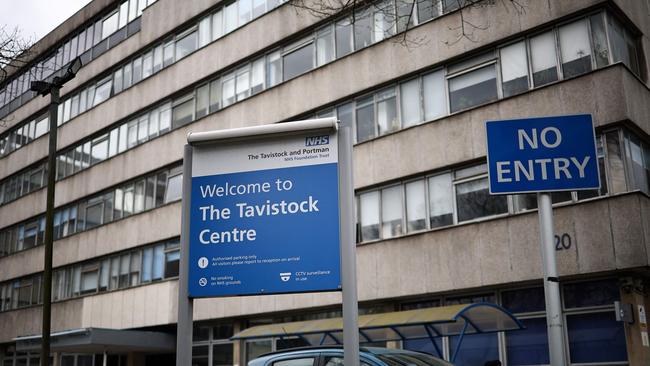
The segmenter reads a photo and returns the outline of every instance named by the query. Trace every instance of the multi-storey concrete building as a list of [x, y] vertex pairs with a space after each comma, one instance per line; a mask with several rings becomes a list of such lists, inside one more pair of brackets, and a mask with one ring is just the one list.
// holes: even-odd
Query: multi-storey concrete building
[[[554, 194], [558, 267], [560, 273], [565, 342], [571, 364], [650, 364], [647, 330], [638, 315], [639, 305], [650, 305], [647, 282], [650, 260], [650, 96], [648, 77], [650, 38], [650, 2], [634, 0], [490, 1], [458, 11], [455, 0], [418, 0], [409, 21], [392, 22], [376, 7], [358, 8], [352, 24], [350, 12], [321, 19], [276, 0], [199, 1], [95, 0], [34, 45], [28, 64], [12, 70], [0, 87], [0, 219], [0, 366], [38, 365], [44, 222], [48, 100], [29, 92], [29, 81], [57, 76], [78, 55], [85, 65], [61, 91], [56, 178], [56, 194], [52, 325], [55, 364], [68, 366], [101, 365], [106, 353], [108, 365], [173, 365], [178, 279], [182, 150], [188, 132], [256, 125], [331, 115], [355, 125], [354, 174], [358, 215], [358, 287], [361, 313], [376, 313], [484, 301], [500, 304], [521, 318], [527, 330], [467, 336], [457, 363], [472, 366], [497, 357], [507, 366], [549, 363], [535, 195], [489, 196], [487, 187], [484, 121], [496, 119], [586, 113], [594, 115], [602, 189]], [[243, 365], [257, 354], [301, 343], [299, 339], [229, 340], [239, 330], [262, 324], [340, 316], [339, 292], [195, 300], [193, 357], [196, 365]], [[636, 320], [631, 324], [615, 321], [614, 301], [633, 305]], [[389, 342], [388, 346], [433, 351], [430, 341]], [[457, 339], [439, 338], [439, 345], [448, 357]], [[458, 37], [463, 20], [469, 37]]]

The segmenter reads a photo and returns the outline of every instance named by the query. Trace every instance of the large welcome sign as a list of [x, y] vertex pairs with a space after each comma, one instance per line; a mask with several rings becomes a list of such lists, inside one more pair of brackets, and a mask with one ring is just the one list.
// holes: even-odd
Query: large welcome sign
[[335, 129], [297, 132], [235, 139], [221, 139], [193, 146], [189, 243], [189, 297], [199, 297], [306, 292], [337, 290], [341, 289], [340, 264], [338, 151], [337, 134]]

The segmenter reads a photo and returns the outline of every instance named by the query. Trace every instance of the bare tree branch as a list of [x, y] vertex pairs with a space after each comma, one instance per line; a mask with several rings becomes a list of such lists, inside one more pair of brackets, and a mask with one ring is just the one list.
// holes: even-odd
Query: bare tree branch
[[426, 11], [430, 11], [434, 18], [442, 13], [456, 11], [459, 15], [459, 24], [455, 27], [449, 27], [449, 30], [457, 33], [453, 39], [441, 41], [448, 45], [452, 45], [464, 39], [476, 43], [475, 31], [486, 31], [489, 27], [489, 23], [480, 24], [468, 19], [465, 13], [470, 9], [490, 7], [501, 5], [508, 12], [513, 11], [515, 15], [525, 14], [526, 7], [524, 0], [430, 0], [426, 1], [410, 0], [381, 0], [377, 1], [367, 0], [289, 0], [289, 4], [294, 7], [298, 13], [304, 11], [315, 17], [324, 19], [337, 15], [349, 14], [351, 24], [370, 23], [370, 33], [381, 31], [380, 23], [384, 22], [383, 31], [383, 38], [391, 37], [397, 33], [399, 37], [393, 37], [392, 40], [403, 45], [407, 48], [421, 46], [429, 41], [423, 36], [418, 37], [404, 31], [413, 27], [416, 11], [423, 12], [416, 7], [416, 3]]
[[[0, 25], [0, 84], [4, 83], [10, 75], [10, 72], [14, 72], [22, 67], [26, 66], [30, 60], [32, 39], [22, 37], [20, 28], [16, 27], [10, 30], [7, 25]], [[9, 122], [14, 119], [11, 115], [0, 119], [0, 127], [7, 127]], [[30, 70], [30, 76], [34, 79], [36, 75], [31, 74], [35, 70]]]

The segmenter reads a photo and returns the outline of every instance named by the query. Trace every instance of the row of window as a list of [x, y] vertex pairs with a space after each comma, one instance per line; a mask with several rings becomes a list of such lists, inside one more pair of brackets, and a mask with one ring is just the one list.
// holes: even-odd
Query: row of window
[[[69, 205], [57, 208], [54, 215], [54, 240], [58, 239], [130, 216], [162, 205], [180, 199], [182, 190], [182, 166], [177, 166], [173, 168], [161, 170], [129, 182]], [[42, 244], [44, 239], [45, 223], [45, 215], [40, 215], [22, 223], [0, 230], [0, 257]]]
[[45, 162], [40, 162], [30, 167], [1, 181], [0, 182], [0, 206], [39, 189], [45, 186], [47, 182], [47, 166]]
[[86, 28], [82, 29], [58, 48], [51, 56], [37, 63], [30, 68], [14, 78], [12, 82], [8, 82], [0, 91], [0, 115], [5, 115], [16, 109], [33, 98], [36, 94], [30, 91], [30, 82], [37, 80], [49, 80], [65, 69], [66, 65], [77, 57], [81, 57], [82, 63], [86, 64], [103, 53], [139, 30], [140, 26], [139, 21], [131, 23], [139, 17], [146, 6], [152, 4], [156, 0], [125, 0], [118, 7], [105, 16]]
[[[620, 39], [632, 40], [630, 35], [615, 18], [603, 11], [593, 15], [485, 53], [386, 88], [356, 99], [354, 103], [355, 125], [355, 141], [361, 142], [427, 121], [433, 120], [469, 108], [523, 92], [561, 79], [575, 76], [612, 63], [622, 61], [638, 74], [639, 70], [635, 45], [632, 41], [623, 49], [613, 46]], [[612, 53], [608, 52], [607, 44], [608, 35], [612, 43]]]
[[[498, 303], [515, 314], [525, 325], [527, 329], [503, 333], [502, 338], [496, 333], [465, 335], [454, 365], [482, 365], [491, 360], [501, 360], [504, 365], [543, 365], [549, 363], [546, 327], [544, 292], [542, 287], [519, 289], [504, 289], [497, 293], [493, 292], [459, 296], [449, 296], [380, 306], [375, 309], [365, 307], [365, 313], [385, 312], [484, 302]], [[565, 336], [571, 364], [581, 364], [621, 362], [627, 361], [627, 355], [623, 323], [616, 321], [612, 303], [620, 300], [618, 281], [613, 279], [583, 282], [563, 283], [561, 289]], [[303, 340], [295, 337], [253, 340], [245, 342], [244, 354], [247, 362], [264, 353], [292, 347], [309, 345]], [[402, 348], [423, 352], [449, 359], [458, 341], [458, 337], [435, 338], [436, 346], [444, 353], [439, 355], [430, 339], [403, 341]], [[279, 319], [273, 318], [251, 319], [249, 326], [341, 316], [339, 312], [327, 312], [298, 317]], [[198, 364], [207, 365], [202, 360], [207, 358], [203, 352], [197, 359]], [[206, 343], [195, 339], [195, 349]], [[385, 342], [380, 342], [377, 346], [386, 346]]]
[[[358, 224], [357, 237], [359, 242], [373, 241], [460, 223], [487, 217], [536, 209], [537, 200], [534, 194], [527, 194], [508, 196], [493, 196], [489, 194], [486, 165], [480, 165], [434, 174], [363, 192], [357, 194]], [[74, 204], [56, 210], [54, 235], [56, 239], [150, 209], [180, 198], [182, 181], [181, 166], [158, 172]], [[650, 194], [650, 146], [626, 130], [614, 130], [598, 135], [597, 140], [601, 186], [600, 190], [569, 192], [556, 192], [551, 195], [554, 203], [572, 202], [608, 194], [639, 190]], [[0, 231], [0, 257], [42, 244], [44, 233], [44, 216], [39, 216]], [[115, 130], [115, 134], [109, 133], [99, 144], [90, 144], [83, 159], [76, 159], [77, 149], [70, 151], [76, 154], [71, 159], [59, 160], [59, 168], [70, 171], [81, 164], [87, 164], [98, 150], [106, 154], [117, 151], [134, 138], [118, 144], [119, 136], [137, 136], [139, 130], [150, 131], [138, 121], [131, 129]], [[43, 171], [38, 171], [31, 175], [24, 174], [26, 180], [18, 186], [30, 185], [34, 176], [43, 181]], [[117, 140], [110, 139], [114, 134]]]
[[[57, 353], [60, 360], [59, 365], [64, 366], [128, 366], [127, 354], [118, 354], [106, 353], [92, 354], [70, 353]], [[25, 352], [15, 351], [15, 347], [11, 346], [6, 348], [5, 355], [2, 362], [2, 366], [40, 366], [40, 352]], [[54, 365], [54, 357], [50, 356], [48, 366]], [[103, 362], [106, 358], [106, 363]]]
[[[613, 303], [621, 298], [617, 279], [562, 284], [563, 319], [565, 332], [564, 339], [569, 356], [570, 364], [598, 364], [627, 361], [627, 354], [624, 327], [621, 322], [617, 322], [613, 309]], [[522, 322], [527, 329], [505, 333], [501, 340], [496, 334], [482, 334], [465, 336], [454, 365], [478, 365], [490, 360], [500, 359], [506, 365], [538, 365], [549, 364], [549, 352], [543, 287], [513, 290], [504, 290], [500, 292], [501, 305], [515, 314]], [[429, 340], [404, 341], [404, 348], [438, 355], [435, 349]], [[448, 358], [455, 348], [457, 337], [450, 337], [436, 342], [439, 347]], [[495, 294], [483, 294], [462, 299], [462, 303], [483, 301], [495, 302], [496, 298]], [[447, 305], [454, 304], [442, 299], [424, 302], [421, 307]], [[420, 307], [421, 303], [403, 305], [403, 310]], [[499, 343], [504, 343], [506, 347], [499, 347]]]
[[[482, 293], [470, 295], [436, 298], [374, 307], [362, 306], [360, 313], [373, 313], [400, 310], [406, 310], [482, 302], [498, 303], [516, 315], [525, 326], [524, 330], [504, 333], [503, 337], [493, 334], [477, 334], [465, 335], [457, 360], [456, 365], [478, 365], [490, 360], [499, 359], [508, 366], [549, 364], [549, 356], [543, 287], [505, 289], [498, 292]], [[612, 304], [621, 299], [617, 279], [606, 279], [593, 281], [562, 283], [561, 290], [565, 338], [571, 364], [581, 364], [624, 363], [627, 359], [626, 343], [623, 324], [616, 321]], [[195, 324], [193, 335], [193, 365], [233, 366], [234, 342], [229, 341], [234, 328], [232, 323], [218, 323], [205, 322]], [[103, 271], [119, 285], [120, 277], [129, 278], [127, 273], [120, 275], [122, 268], [122, 258], [118, 255], [95, 262], [99, 272], [83, 276], [83, 266], [88, 266], [92, 263], [68, 267], [72, 271], [67, 286], [72, 286], [69, 291], [74, 292], [76, 277], [78, 282], [79, 296], [85, 279], [89, 288], [97, 283], [97, 289], [89, 292], [101, 291], [101, 281]], [[257, 340], [245, 342], [245, 357], [248, 362], [260, 354], [306, 344], [303, 340], [292, 337]], [[144, 273], [147, 267], [166, 266], [177, 267], [177, 259], [168, 260], [162, 252], [170, 243], [173, 248], [168, 254], [178, 250], [173, 241], [167, 244], [158, 244], [133, 251], [135, 258], [142, 258], [140, 273]], [[457, 337], [435, 338], [436, 345], [444, 354], [439, 355], [429, 339], [404, 341], [401, 347], [448, 358], [456, 346]], [[256, 318], [249, 321], [249, 326], [263, 324], [340, 317], [340, 311], [324, 312], [298, 315], [281, 318]], [[4, 364], [9, 366], [25, 364], [30, 355], [8, 351]], [[23, 300], [27, 299], [28, 287], [17, 285], [9, 287], [9, 293], [19, 298], [21, 291], [15, 288], [22, 288]], [[145, 260], [146, 253], [158, 250], [160, 254], [151, 261]], [[116, 258], [117, 275], [112, 272], [112, 261]], [[4, 284], [0, 284], [0, 294], [3, 294]], [[1, 306], [6, 301], [0, 301], [0, 309], [8, 311]], [[174, 277], [163, 273], [161, 278]], [[13, 304], [13, 296], [8, 303]], [[152, 280], [140, 280], [144, 283]], [[131, 271], [130, 263], [127, 268]]]
[[[4, 356], [2, 366], [40, 366], [40, 352], [21, 352], [17, 353], [9, 352]], [[50, 360], [50, 364], [52, 364], [52, 360]]]
[[0, 157], [4, 156], [15, 150], [16, 150], [47, 133], [49, 129], [49, 115], [47, 112], [21, 125], [0, 136]]
[[[62, 124], [144, 79], [145, 79], [209, 43], [218, 39], [255, 18], [273, 9], [283, 2], [278, 0], [252, 0], [238, 0], [201, 19], [197, 25], [153, 47], [117, 68], [110, 76], [97, 80], [82, 90], [70, 96], [59, 105], [58, 114], [58, 125]], [[148, 0], [130, 0], [125, 2], [114, 12], [96, 24], [103, 31], [105, 26], [107, 34], [113, 33], [116, 26], [121, 29], [124, 21], [130, 21], [130, 14], [140, 15], [142, 10], [140, 4], [144, 5]], [[44, 130], [34, 135], [31, 129], [21, 126], [0, 137], [0, 157], [21, 147], [47, 132], [49, 126], [46, 120], [43, 126]], [[36, 120], [47, 119], [47, 113]], [[137, 6], [134, 14], [132, 10], [132, 6]], [[147, 6], [154, 1], [149, 0]], [[92, 33], [93, 26], [88, 29]]]
[[[233, 103], [232, 88], [258, 78], [248, 76], [264, 69], [257, 66], [262, 62], [254, 62], [232, 74], [200, 86], [192, 94], [177, 99], [171, 105], [167, 102], [159, 107], [106, 133], [69, 150], [58, 157], [57, 175], [59, 179], [79, 171], [169, 130], [187, 123], [219, 108], [220, 103], [226, 104]], [[404, 82], [338, 107], [336, 111], [340, 120], [353, 121], [357, 131], [357, 141], [394, 129], [397, 120], [401, 119], [406, 125], [430, 118], [436, 114], [432, 111], [442, 110], [426, 102], [435, 94], [427, 85], [432, 85], [434, 80], [442, 81], [442, 71], [435, 71], [421, 77]], [[499, 199], [495, 207], [484, 207], [482, 213], [464, 205], [456, 206], [457, 212], [451, 216], [449, 207], [441, 206], [448, 212], [441, 217], [442, 224], [435, 224], [432, 219], [408, 223], [392, 230], [387, 224], [385, 230], [403, 232], [449, 224], [450, 217], [459, 222], [492, 214], [508, 212], [508, 204]], [[650, 159], [646, 157], [648, 148], [633, 135], [626, 140], [626, 153], [630, 160], [627, 181], [633, 183], [630, 189], [647, 187], [646, 167]], [[36, 165], [33, 184], [31, 174], [20, 173], [17, 180], [13, 176], [1, 184], [0, 197], [5, 197], [0, 202], [7, 202], [38, 188], [44, 179]], [[360, 240], [365, 242], [366, 238], [378, 238], [377, 229], [369, 229], [373, 232], [364, 234], [363, 222], [373, 222], [371, 226], [378, 225], [377, 217], [361, 220]], [[471, 197], [482, 191], [478, 186], [470, 189], [470, 183], [458, 185], [460, 197]], [[522, 195], [520, 206], [532, 205], [535, 200]], [[450, 178], [435, 178], [448, 186]], [[602, 18], [603, 12], [590, 17], [592, 23], [596, 16]], [[426, 184], [437, 184], [432, 177]], [[450, 197], [445, 205], [450, 206], [453, 201]], [[234, 94], [248, 96], [247, 91]], [[434, 216], [437, 209], [428, 208]], [[474, 183], [485, 185], [484, 179]], [[616, 192], [626, 191], [625, 187]], [[454, 73], [454, 67], [448, 67]], [[422, 215], [413, 211], [413, 215]], [[386, 199], [387, 205], [392, 201]], [[12, 248], [22, 248], [18, 245]]]
[[[357, 195], [358, 223], [357, 237], [358, 243], [390, 238], [424, 230], [428, 230], [483, 218], [525, 211], [538, 208], [535, 194], [525, 194], [508, 196], [502, 195], [498, 196], [490, 195], [486, 163], [459, 169], [425, 176], [362, 192]], [[572, 192], [553, 192], [552, 197], [554, 203], [572, 202], [604, 195], [609, 192], [618, 193], [630, 190], [639, 190], [650, 194], [650, 145], [643, 143], [635, 136], [626, 131], [614, 130], [597, 137], [599, 167], [601, 176], [601, 189]]]
[[166, 103], [146, 113], [120, 125], [105, 133], [70, 148], [57, 156], [56, 179], [62, 179], [134, 147], [162, 134], [168, 132], [172, 127], [172, 114], [171, 103]]
[[[359, 142], [438, 118], [457, 111], [521, 92], [566, 77], [574, 76], [612, 62], [622, 61], [638, 73], [637, 53], [630, 33], [612, 16], [603, 11], [552, 30], [444, 68], [420, 76], [356, 99], [350, 106], [354, 109], [355, 140]], [[169, 124], [174, 129], [246, 98], [280, 82], [300, 74], [350, 52], [352, 48], [341, 49], [336, 42], [356, 44], [354, 40], [364, 29], [359, 21], [345, 33], [344, 20], [321, 27], [309, 37], [249, 62], [218, 78], [200, 86], [189, 94], [164, 103], [134, 120], [126, 122], [111, 131], [110, 139], [115, 141], [108, 150], [101, 144], [107, 134], [92, 139], [100, 144], [96, 154], [88, 154], [89, 141], [74, 147], [58, 158], [57, 179], [63, 178], [169, 130]], [[105, 100], [128, 80], [130, 86], [134, 69], [139, 78], [143, 68], [130, 63], [115, 72], [114, 77], [105, 79], [73, 96], [60, 106], [59, 112], [63, 120]], [[165, 48], [161, 45], [135, 60], [138, 66], [146, 58], [146, 64], [152, 63], [152, 70], [162, 67], [159, 62]], [[202, 20], [194, 32], [212, 34], [209, 30], [227, 11], [227, 7]], [[126, 133], [122, 133], [118, 142], [117, 130], [123, 131], [128, 128], [130, 132], [128, 143], [124, 145]], [[630, 43], [628, 47], [615, 47], [619, 39]], [[14, 134], [10, 134], [3, 140], [8, 146]], [[579, 63], [572, 58], [579, 54], [583, 55]], [[172, 103], [171, 123], [169, 112], [169, 103]], [[501, 79], [501, 88], [497, 87], [497, 79]], [[612, 44], [612, 52], [608, 51], [607, 44]], [[30, 127], [26, 132], [38, 130]], [[341, 107], [339, 112], [348, 112]]]
[[238, 0], [199, 20], [198, 24], [149, 49], [116, 69], [113, 74], [95, 83], [82, 91], [67, 98], [59, 107], [60, 124], [64, 123], [98, 104], [158, 72], [194, 52], [198, 49], [216, 40], [249, 22], [255, 18], [273, 9], [283, 2], [276, 0], [254, 0], [255, 4], [250, 0]]
[[[95, 258], [84, 263], [67, 266], [53, 270], [52, 285], [52, 301], [58, 301], [87, 294], [127, 288], [142, 284], [178, 276], [180, 255], [178, 239], [168, 241], [104, 257]], [[0, 284], [0, 311], [7, 311], [42, 303], [41, 282], [41, 273]]]
[[192, 366], [229, 366], [233, 365], [234, 359], [234, 343], [228, 339], [234, 334], [234, 328], [232, 323], [207, 324], [203, 324], [194, 326], [193, 335], [192, 362]]
[[[370, 28], [365, 20], [391, 11], [373, 12], [368, 9], [357, 14], [354, 29], [350, 17], [326, 25], [307, 37], [251, 62], [247, 62], [223, 77], [223, 85], [217, 80], [210, 85], [209, 114], [258, 92], [348, 54], [394, 34], [397, 22], [386, 19]], [[66, 99], [59, 107], [58, 122], [62, 124], [114, 95], [161, 70], [200, 48], [280, 5], [282, 0], [238, 0], [201, 19], [197, 25], [153, 47], [117, 68], [112, 75], [95, 82], [90, 86]], [[441, 1], [427, 0], [414, 5], [415, 12], [408, 25], [418, 24], [458, 8], [457, 2], [450, 0]], [[19, 148], [40, 135], [30, 138], [23, 137], [29, 130], [22, 131], [22, 126], [0, 137], [0, 157]], [[197, 118], [209, 112], [206, 104], [201, 112], [197, 112]], [[400, 31], [406, 29], [399, 25]], [[207, 96], [202, 101], [208, 102]]]
[[[60, 153], [57, 157], [56, 172], [56, 180], [62, 179], [133, 147], [147, 141], [152, 138], [169, 131], [171, 127], [171, 104], [167, 103], [134, 119], [115, 128], [109, 132], [91, 139]], [[42, 161], [32, 165], [27, 169], [11, 176], [0, 182], [0, 205], [5, 204], [43, 187], [46, 183], [46, 162]]]
[[[606, 38], [603, 27], [605, 14], [602, 12], [536, 36], [442, 69], [437, 70], [356, 99], [350, 107], [354, 109], [355, 140], [361, 142], [388, 133], [441, 117], [459, 110], [525, 91], [534, 86], [539, 86], [557, 80], [562, 75], [566, 77], [589, 71], [594, 67], [601, 66], [619, 59], [583, 59], [583, 68], [572, 66], [571, 61], [559, 62], [554, 50], [557, 34], [562, 45], [573, 39], [589, 39], [588, 30]], [[171, 128], [176, 128], [244, 99], [280, 82], [307, 71], [323, 62], [331, 62], [334, 54], [333, 41], [338, 28], [331, 24], [318, 30], [310, 37], [247, 63], [216, 79], [199, 86], [191, 93], [175, 99], [172, 103]], [[120, 126], [139, 124], [137, 141], [134, 134], [127, 148], [137, 145], [168, 130], [170, 124], [168, 111], [170, 102], [166, 102], [154, 110]], [[543, 78], [535, 66], [539, 60], [533, 57], [529, 66], [528, 48], [532, 55], [554, 53], [552, 67], [545, 69]], [[71, 105], [71, 113], [77, 111], [77, 101], [85, 98], [74, 96]], [[58, 179], [76, 173], [77, 169], [58, 172]], [[501, 88], [497, 88], [497, 59], [500, 63]], [[97, 162], [114, 155], [110, 152], [101, 156]], [[609, 24], [619, 24], [613, 17], [607, 16]], [[103, 81], [108, 92], [111, 80]], [[564, 45], [565, 55], [569, 53], [570, 45]], [[64, 116], [68, 115], [67, 103], [62, 112]], [[68, 156], [60, 158], [70, 160], [72, 151], [67, 151]], [[75, 165], [82, 169], [93, 164]], [[581, 49], [584, 45], [575, 45], [574, 49]], [[612, 25], [609, 29], [619, 29]], [[599, 38], [594, 33], [592, 39]]]

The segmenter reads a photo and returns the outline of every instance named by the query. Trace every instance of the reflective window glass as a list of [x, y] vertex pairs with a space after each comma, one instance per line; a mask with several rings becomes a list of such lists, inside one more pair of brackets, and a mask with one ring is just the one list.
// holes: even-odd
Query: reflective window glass
[[424, 180], [418, 180], [416, 181], [405, 184], [406, 208], [407, 228], [408, 232], [423, 230], [427, 228], [426, 219], [426, 202], [425, 185]]
[[607, 39], [603, 17], [604, 13], [594, 14], [589, 18], [592, 36], [593, 50], [594, 57], [598, 68], [603, 67], [609, 64], [609, 52], [607, 43]]
[[238, 17], [237, 10], [237, 2], [233, 2], [224, 8], [224, 15], [225, 19], [224, 23], [225, 27], [224, 31], [226, 34], [232, 32], [237, 26]]
[[123, 87], [122, 70], [120, 67], [114, 74], [113, 79], [113, 83], [114, 93], [118, 93], [122, 91]]
[[620, 296], [618, 280], [612, 278], [611, 280], [582, 282], [563, 284], [563, 296], [565, 308], [574, 308], [611, 305], [616, 301], [620, 301]]
[[544, 311], [545, 307], [544, 291], [543, 287], [535, 287], [533, 288], [503, 291], [501, 294], [502, 300], [502, 305], [512, 313], [522, 313]]
[[332, 27], [329, 25], [322, 28], [317, 31], [316, 42], [316, 52], [317, 66], [323, 65], [334, 60], [334, 36], [332, 31]]
[[163, 67], [166, 67], [174, 63], [174, 42], [169, 42], [164, 46], [163, 51]]
[[568, 335], [570, 361], [573, 363], [608, 362], [627, 361], [627, 356], [624, 323], [616, 321], [614, 311], [603, 312], [583, 314], [572, 314], [566, 316], [566, 324]]
[[586, 19], [568, 24], [559, 28], [560, 49], [562, 60], [562, 68], [565, 79], [566, 78], [581, 74], [592, 70], [591, 61], [591, 52], [590, 41], [588, 32]]
[[157, 72], [162, 69], [163, 65], [163, 47], [164, 46], [160, 45], [154, 49], [153, 64], [153, 73]]
[[185, 101], [175, 105], [172, 109], [172, 124], [173, 128], [177, 128], [190, 122], [193, 120], [194, 99], [192, 98]]
[[238, 26], [241, 26], [247, 23], [251, 20], [252, 12], [252, 1], [250, 0], [239, 0], [237, 1], [238, 7], [238, 11], [239, 17]]
[[132, 84], [136, 84], [138, 82], [142, 79], [142, 57], [138, 57], [133, 60], [132, 67]]
[[353, 28], [350, 19], [344, 19], [337, 22], [335, 27], [336, 49], [336, 57], [340, 58], [350, 53], [353, 48], [352, 43]]
[[422, 77], [425, 120], [431, 120], [446, 114], [447, 108], [445, 88], [444, 70], [439, 70], [426, 75]]
[[541, 318], [519, 319], [524, 324], [525, 329], [513, 332], [506, 332], [506, 337], [508, 364], [513, 366], [526, 365], [538, 365], [549, 364], [549, 353], [546, 318], [542, 317]]
[[453, 212], [452, 189], [452, 185], [451, 174], [442, 174], [431, 177], [428, 180], [429, 196], [429, 219], [431, 228], [439, 227], [453, 224]]
[[142, 261], [142, 273], [141, 282], [148, 282], [152, 280], [153, 260], [153, 249], [154, 248], [150, 247], [143, 250]]
[[397, 18], [396, 20], [395, 3], [391, 1], [383, 1], [376, 4], [373, 10], [373, 42], [378, 42], [395, 34], [395, 26], [401, 27], [405, 25], [408, 20], [403, 18], [401, 12], [414, 5], [408, 1], [403, 1], [397, 4]]
[[223, 13], [220, 9], [219, 11], [213, 14], [212, 17], [212, 40], [215, 40], [219, 38], [223, 35]]
[[222, 107], [229, 106], [235, 102], [235, 75], [231, 74], [223, 77], [222, 80]]
[[98, 138], [97, 138], [92, 141], [91, 160], [91, 165], [95, 164], [106, 159], [108, 156], [108, 135], [104, 135]]
[[452, 113], [464, 109], [479, 105], [497, 99], [496, 71], [494, 65], [490, 65], [466, 73], [456, 77], [449, 79], [449, 89], [450, 107]]
[[146, 141], [148, 136], [148, 115], [145, 114], [145, 115], [139, 118], [138, 123], [137, 132], [137, 136], [138, 144], [142, 143]]
[[419, 79], [414, 79], [400, 84], [400, 106], [402, 123], [405, 128], [416, 124], [421, 121], [420, 112], [420, 94]]
[[314, 47], [312, 42], [309, 43], [283, 56], [283, 80], [288, 80], [294, 77], [310, 70], [313, 68], [314, 64], [313, 55], [314, 57]]
[[250, 68], [248, 65], [242, 68], [237, 71], [236, 82], [236, 98], [238, 101], [247, 98], [250, 94]]
[[211, 22], [211, 17], [207, 17], [203, 18], [199, 23], [198, 48], [202, 47], [210, 43], [211, 39], [211, 28], [210, 30]]
[[265, 77], [264, 70], [265, 68], [264, 59], [263, 57], [256, 60], [252, 63], [251, 81], [251, 93], [256, 94], [264, 89], [264, 83]]
[[374, 110], [373, 97], [371, 96], [363, 99], [357, 100], [356, 113], [356, 132], [357, 142], [361, 142], [375, 137], [375, 125]]
[[477, 218], [499, 214], [508, 213], [507, 196], [493, 196], [489, 194], [488, 187], [488, 182], [487, 177], [456, 184], [456, 196], [458, 220], [460, 222]]
[[253, 0], [253, 18], [255, 18], [265, 13], [266, 11], [266, 1], [264, 0]]
[[382, 216], [382, 238], [388, 238], [400, 235], [403, 233], [402, 226], [402, 189], [401, 185], [386, 188], [381, 190]]
[[167, 203], [181, 198], [182, 188], [182, 174], [177, 174], [179, 175], [170, 176], [168, 180], [165, 198], [165, 203]]
[[113, 33], [118, 29], [118, 16], [119, 16], [118, 12], [115, 12], [104, 20], [102, 24], [101, 39], [105, 39], [106, 38]]
[[109, 80], [97, 85], [95, 92], [93, 106], [95, 106], [101, 103], [106, 100], [110, 97], [111, 87], [111, 80]]
[[555, 36], [553, 31], [550, 31], [530, 39], [530, 44], [533, 79], [534, 86], [539, 86], [558, 80], [557, 63]]
[[144, 180], [140, 180], [135, 183], [134, 194], [134, 213], [142, 212], [144, 210], [145, 204], [145, 182]]
[[396, 21], [397, 27], [397, 32], [402, 32], [409, 28], [413, 26], [414, 20], [414, 16], [413, 12], [414, 8], [413, 0], [404, 0], [397, 2], [395, 2], [395, 6], [392, 2], [389, 2], [390, 6], [388, 11], [392, 10], [392, 5], [397, 7], [396, 12], [397, 17]]
[[397, 104], [395, 92], [395, 87], [391, 87], [376, 93], [377, 107], [377, 123], [380, 135], [395, 131], [400, 128], [400, 122], [397, 113]]
[[128, 1], [124, 1], [120, 6], [119, 11], [119, 17], [118, 28], [121, 28], [125, 26], [128, 22]]
[[[461, 366], [470, 366], [483, 365], [487, 362], [499, 359], [498, 339], [496, 333], [487, 333], [485, 334], [477, 334], [464, 337], [460, 346], [459, 352], [455, 360], [454, 365]], [[454, 350], [456, 349], [456, 345], [459, 340], [459, 336], [449, 337], [450, 349]]]
[[85, 218], [86, 222], [85, 230], [88, 230], [103, 223], [103, 204], [101, 200], [97, 203], [88, 202], [90, 203], [86, 208], [86, 214]]
[[160, 125], [159, 129], [160, 133], [162, 133], [168, 131], [171, 127], [171, 121], [172, 117], [171, 108], [171, 103], [168, 103], [162, 107], [161, 108], [159, 118], [159, 125]]
[[143, 58], [142, 71], [142, 78], [146, 78], [150, 76], [153, 72], [153, 51], [149, 51], [149, 52], [145, 54]]
[[276, 51], [267, 55], [267, 63], [268, 67], [267, 76], [267, 83], [269, 87], [273, 86], [277, 84], [282, 81], [282, 59], [279, 51]]
[[369, 46], [372, 42], [372, 26], [373, 20], [369, 9], [366, 9], [355, 14], [355, 20], [353, 25], [354, 29], [354, 42], [356, 50]]
[[379, 221], [380, 217], [379, 202], [379, 191], [373, 191], [359, 195], [360, 237], [361, 241], [365, 241], [379, 239]]
[[500, 49], [500, 58], [502, 74], [503, 97], [517, 94], [527, 90], [528, 88], [528, 68], [525, 42], [519, 42]]
[[125, 89], [131, 86], [132, 84], [132, 65], [131, 63], [127, 63], [123, 68], [123, 89]]

